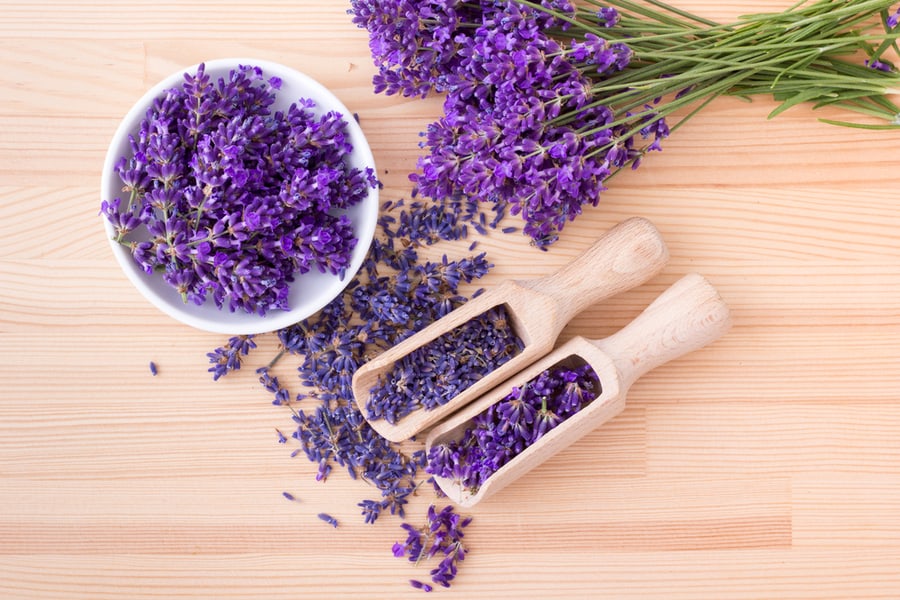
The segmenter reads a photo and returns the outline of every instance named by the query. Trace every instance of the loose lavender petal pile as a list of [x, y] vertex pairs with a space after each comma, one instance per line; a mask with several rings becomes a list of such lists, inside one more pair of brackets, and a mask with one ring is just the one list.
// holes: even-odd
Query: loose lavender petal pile
[[505, 306], [501, 305], [491, 309], [404, 356], [388, 371], [370, 391], [370, 395], [366, 402], [366, 412], [369, 419], [383, 419], [392, 424], [416, 410], [432, 410], [444, 404], [521, 352], [524, 346], [509, 321]]
[[489, 477], [548, 432], [582, 409], [601, 393], [601, 385], [594, 370], [587, 363], [572, 367], [561, 364], [550, 368], [522, 386], [513, 388], [507, 396], [477, 416], [459, 439], [433, 446], [427, 456], [426, 472], [452, 480], [469, 492], [476, 493]]
[[[416, 332], [466, 301], [459, 287], [482, 278], [492, 267], [483, 253], [452, 259], [445, 255], [438, 261], [422, 259], [421, 250], [441, 242], [467, 239], [470, 227], [479, 232], [498, 227], [503, 212], [486, 215], [475, 202], [452, 196], [441, 201], [411, 202], [387, 202], [383, 205], [377, 235], [363, 267], [340, 296], [314, 316], [276, 333], [282, 350], [269, 365], [257, 369], [261, 385], [273, 396], [272, 404], [290, 409], [294, 431], [287, 435], [276, 429], [279, 444], [296, 443], [291, 456], [303, 456], [317, 465], [316, 480], [325, 481], [337, 468], [353, 479], [365, 480], [378, 495], [358, 502], [363, 522], [372, 524], [384, 513], [404, 518], [409, 499], [429, 476], [421, 471], [425, 463], [425, 450], [411, 450], [386, 441], [369, 426], [354, 398], [351, 385], [353, 373], [364, 362]], [[238, 369], [256, 345], [255, 336], [234, 336], [225, 345], [209, 353], [209, 371], [215, 380]], [[275, 361], [295, 359], [302, 392], [293, 394], [273, 372]], [[434, 584], [449, 585], [464, 554], [462, 547], [453, 546], [453, 556], [432, 574]], [[462, 525], [451, 509], [436, 512], [428, 527], [447, 528], [440, 523], [457, 523], [452, 538], [461, 536]], [[421, 590], [431, 586], [417, 581]], [[284, 493], [288, 500], [296, 499], [293, 494]], [[470, 253], [477, 239], [469, 247]]]
[[100, 210], [115, 228], [117, 241], [129, 246], [135, 260], [148, 273], [157, 272], [188, 301], [201, 305], [210, 297], [217, 307], [263, 315], [270, 310], [288, 310], [289, 285], [297, 275], [314, 269], [343, 277], [357, 240], [346, 210], [363, 200], [377, 183], [371, 167], [361, 170], [349, 164], [351, 149], [343, 116], [332, 111], [317, 117], [312, 100], [300, 99], [283, 112], [271, 109], [281, 82], [276, 78], [266, 79], [260, 68], [245, 65], [231, 72], [229, 78], [213, 81], [202, 64], [194, 74], [185, 74], [185, 83], [167, 91], [153, 102], [135, 135], [131, 137], [131, 156], [122, 156], [115, 167], [128, 197], [103, 200]]

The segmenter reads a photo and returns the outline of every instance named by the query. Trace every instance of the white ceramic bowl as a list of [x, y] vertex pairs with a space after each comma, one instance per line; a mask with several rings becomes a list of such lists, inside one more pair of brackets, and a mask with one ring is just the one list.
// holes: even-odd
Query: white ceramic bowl
[[[164, 281], [160, 274], [149, 275], [142, 270], [125, 247], [114, 240], [114, 230], [105, 217], [101, 217], [114, 254], [126, 275], [144, 297], [162, 311], [181, 322], [205, 331], [234, 335], [263, 333], [288, 326], [312, 315], [340, 294], [360, 268], [369, 249], [374, 233], [379, 210], [378, 189], [372, 188], [365, 199], [347, 211], [358, 241], [343, 279], [314, 269], [296, 277], [290, 288], [289, 303], [290, 310], [269, 310], [265, 316], [239, 311], [231, 312], [226, 306], [219, 310], [211, 300], [200, 306], [183, 302], [177, 291]], [[352, 114], [328, 89], [306, 75], [283, 65], [263, 60], [244, 58], [205, 61], [205, 69], [212, 79], [225, 78], [240, 65], [260, 66], [266, 77], [277, 76], [283, 81], [272, 109], [286, 109], [300, 98], [312, 99], [316, 104], [315, 111], [318, 115], [333, 110], [343, 115], [353, 150], [350, 159], [352, 165], [360, 169], [375, 168], [374, 159], [364, 134]], [[194, 65], [171, 75], [150, 89], [129, 111], [115, 132], [104, 163], [101, 185], [101, 199], [110, 200], [121, 195], [122, 183], [113, 167], [121, 156], [131, 156], [128, 135], [136, 132], [152, 100], [169, 89], [182, 85], [184, 73], [195, 73], [200, 65]]]

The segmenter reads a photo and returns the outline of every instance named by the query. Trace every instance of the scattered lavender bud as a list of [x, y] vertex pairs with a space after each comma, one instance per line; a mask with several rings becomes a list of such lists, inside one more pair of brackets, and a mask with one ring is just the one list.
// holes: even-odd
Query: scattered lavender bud
[[898, 8], [887, 18], [885, 22], [885, 26], [889, 29], [893, 29], [898, 26], [898, 23], [900, 23], [900, 8]]
[[282, 493], [283, 497], [290, 501], [298, 501], [298, 500], [295, 496], [290, 493], [286, 491], [285, 491], [283, 492]]
[[430, 585], [417, 580], [412, 579], [409, 583], [413, 588], [422, 590], [425, 592], [431, 592], [434, 588]]
[[[407, 536], [405, 541], [393, 543], [392, 550], [394, 556], [399, 558], [406, 557], [408, 561], [417, 565], [435, 558], [439, 559], [438, 565], [430, 570], [431, 582], [445, 587], [450, 587], [452, 581], [457, 576], [459, 563], [465, 559], [467, 549], [463, 543], [464, 529], [472, 522], [472, 517], [464, 517], [455, 512], [453, 506], [448, 505], [439, 511], [432, 504], [428, 510], [425, 524], [419, 528], [405, 522], [401, 525]], [[431, 592], [431, 586], [412, 579], [409, 583], [416, 588]]]
[[317, 516], [319, 519], [327, 523], [336, 529], [338, 526], [338, 520], [326, 513], [319, 513]]
[[158, 369], [156, 363], [150, 360], [149, 365], [149, 369], [152, 376], [156, 376], [158, 373]]
[[243, 357], [247, 355], [252, 349], [256, 348], [256, 344], [253, 339], [253, 335], [232, 336], [225, 345], [207, 354], [209, 361], [212, 366], [207, 370], [213, 374], [213, 380], [217, 380], [229, 372], [240, 369]]
[[362, 509], [362, 513], [365, 523], [370, 524], [374, 523], [380, 515], [383, 507], [381, 502], [370, 500], [364, 500], [358, 504]]
[[589, 365], [580, 361], [576, 367], [561, 363], [546, 370], [520, 387], [515, 387], [503, 399], [472, 419], [471, 424], [459, 439], [431, 446], [425, 472], [455, 481], [463, 488], [473, 493], [494, 473], [565, 420], [578, 412], [600, 394], [601, 386], [596, 374]]
[[272, 403], [275, 405], [289, 404], [291, 400], [289, 391], [281, 385], [277, 377], [273, 376], [269, 373], [269, 366], [258, 368], [256, 372], [260, 375], [259, 380], [265, 389], [273, 394], [274, 397]]

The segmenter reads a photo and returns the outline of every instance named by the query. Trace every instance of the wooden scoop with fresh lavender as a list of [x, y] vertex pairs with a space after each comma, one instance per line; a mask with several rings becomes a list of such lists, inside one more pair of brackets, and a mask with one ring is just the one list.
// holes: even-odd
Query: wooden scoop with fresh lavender
[[354, 375], [352, 384], [354, 396], [371, 426], [388, 440], [399, 442], [407, 439], [450, 414], [551, 350], [559, 334], [572, 317], [594, 303], [644, 283], [661, 270], [668, 260], [668, 250], [656, 227], [646, 219], [635, 217], [618, 224], [562, 270], [546, 277], [524, 281], [506, 281], [482, 294], [360, 367]]
[[700, 275], [689, 274], [672, 285], [633, 321], [618, 332], [598, 342], [576, 337], [508, 380], [431, 431], [426, 441], [427, 469], [450, 499], [461, 506], [471, 506], [490, 496], [618, 414], [624, 409], [629, 388], [643, 374], [686, 353], [696, 350], [716, 340], [731, 327], [730, 309], [712, 285]]

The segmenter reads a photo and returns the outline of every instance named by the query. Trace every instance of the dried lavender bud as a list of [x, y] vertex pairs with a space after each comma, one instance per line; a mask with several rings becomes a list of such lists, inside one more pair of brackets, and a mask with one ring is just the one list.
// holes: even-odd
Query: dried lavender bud
[[149, 369], [151, 373], [152, 376], [156, 376], [158, 373], [158, 369], [156, 363], [150, 360], [149, 365]]
[[590, 366], [579, 359], [577, 366], [571, 366], [565, 361], [546, 370], [520, 387], [515, 387], [502, 400], [475, 417], [462, 436], [457, 440], [435, 445], [430, 449], [425, 469], [428, 473], [455, 481], [464, 489], [474, 494], [490, 476], [528, 447], [565, 420], [581, 410], [601, 393], [601, 386], [596, 374]]
[[514, 332], [504, 304], [491, 309], [404, 356], [372, 387], [366, 404], [367, 416], [371, 419], [385, 419], [391, 424], [418, 409], [431, 410], [446, 403], [522, 351], [524, 344]]
[[256, 348], [256, 344], [253, 340], [253, 335], [232, 336], [225, 345], [207, 354], [209, 362], [213, 365], [207, 370], [213, 374], [213, 380], [217, 380], [229, 372], [240, 369], [243, 357], [249, 354], [250, 350]]
[[365, 523], [370, 524], [374, 523], [380, 515], [383, 507], [380, 501], [369, 500], [364, 500], [358, 504], [362, 509], [362, 513]]
[[[463, 543], [464, 529], [472, 522], [472, 517], [464, 517], [455, 512], [453, 506], [448, 505], [439, 511], [432, 504], [428, 510], [425, 524], [419, 528], [405, 522], [401, 525], [407, 536], [405, 541], [394, 543], [392, 549], [394, 556], [399, 558], [406, 557], [409, 561], [417, 565], [436, 557], [440, 558], [438, 565], [430, 570], [432, 582], [448, 588], [455, 577], [458, 571], [458, 563], [465, 559], [467, 549]], [[415, 588], [431, 592], [431, 587], [417, 580], [411, 580], [411, 585]]]
[[[357, 240], [345, 210], [362, 201], [378, 183], [371, 168], [361, 170], [349, 164], [351, 150], [342, 115], [332, 112], [316, 116], [312, 100], [299, 99], [284, 112], [271, 109], [281, 82], [276, 78], [266, 79], [258, 67], [242, 66], [214, 83], [201, 64], [196, 73], [186, 74], [183, 85], [168, 90], [153, 102], [135, 135], [131, 137], [131, 155], [121, 157], [115, 168], [129, 197], [103, 200], [100, 211], [115, 228], [117, 241], [129, 246], [137, 263], [148, 273], [161, 272], [165, 281], [178, 290], [184, 301], [202, 304], [210, 298], [217, 307], [263, 315], [270, 310], [287, 310], [289, 287], [297, 275], [314, 269], [343, 277]], [[132, 239], [130, 235], [140, 229], [141, 237]]]
[[327, 523], [333, 527], [337, 528], [339, 523], [335, 518], [326, 513], [319, 513], [317, 516], [319, 519]]
[[289, 391], [281, 385], [277, 377], [270, 375], [269, 371], [269, 367], [262, 367], [256, 370], [260, 376], [259, 379], [260, 382], [266, 390], [273, 394], [274, 398], [272, 403], [276, 405], [288, 404], [290, 401]]
[[410, 580], [410, 584], [413, 588], [422, 590], [425, 592], [430, 592], [434, 589], [428, 584], [414, 579]]

